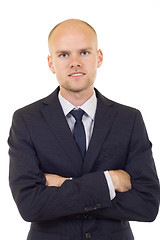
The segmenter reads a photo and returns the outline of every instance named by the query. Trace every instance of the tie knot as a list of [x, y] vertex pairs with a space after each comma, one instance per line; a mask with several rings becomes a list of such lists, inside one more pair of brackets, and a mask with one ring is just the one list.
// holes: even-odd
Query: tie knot
[[84, 111], [83, 110], [79, 108], [80, 109], [74, 110], [73, 110], [70, 112], [73, 117], [74, 117], [76, 121], [81, 121], [82, 119], [82, 115], [83, 117]]

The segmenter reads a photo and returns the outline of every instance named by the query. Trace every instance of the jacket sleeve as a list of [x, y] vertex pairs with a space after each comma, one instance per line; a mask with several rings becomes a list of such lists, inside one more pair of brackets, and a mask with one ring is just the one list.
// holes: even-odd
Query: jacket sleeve
[[49, 187], [45, 185], [46, 181], [45, 177], [41, 169], [39, 161], [26, 124], [20, 111], [18, 111], [14, 114], [8, 142], [10, 147], [9, 151], [10, 161], [9, 182], [13, 197], [17, 205], [19, 211], [24, 220], [32, 222], [37, 221], [42, 221], [53, 220], [65, 216], [84, 213], [90, 211], [95, 210], [101, 207], [109, 207], [111, 204], [108, 187], [103, 172], [90, 173], [72, 181], [69, 180], [65, 181], [61, 187]]
[[102, 209], [96, 210], [96, 216], [99, 217], [109, 218], [118, 220], [139, 221], [152, 221], [156, 218], [158, 211], [160, 199], [160, 188], [155, 166], [151, 150], [152, 146], [151, 142], [149, 141], [145, 126], [140, 112], [138, 110], [137, 113], [134, 124], [131, 137], [126, 165], [124, 170], [130, 174], [131, 178], [132, 188], [130, 191], [122, 193], [118, 192], [117, 191], [116, 196], [109, 207]]

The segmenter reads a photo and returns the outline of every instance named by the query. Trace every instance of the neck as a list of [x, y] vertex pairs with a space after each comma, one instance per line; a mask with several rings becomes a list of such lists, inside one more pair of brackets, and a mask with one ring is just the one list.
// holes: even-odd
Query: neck
[[61, 96], [71, 103], [71, 104], [75, 106], [75, 107], [83, 105], [93, 94], [94, 90], [94, 87], [91, 88], [86, 90], [77, 92], [69, 91], [65, 89], [62, 87], [60, 87], [60, 90]]

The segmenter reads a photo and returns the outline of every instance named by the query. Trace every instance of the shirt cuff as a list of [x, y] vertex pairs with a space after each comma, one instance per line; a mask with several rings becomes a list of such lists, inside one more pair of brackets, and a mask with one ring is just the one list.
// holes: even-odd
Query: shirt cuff
[[105, 171], [104, 173], [107, 181], [109, 190], [110, 198], [112, 200], [115, 198], [116, 194], [112, 181], [110, 175], [108, 171]]

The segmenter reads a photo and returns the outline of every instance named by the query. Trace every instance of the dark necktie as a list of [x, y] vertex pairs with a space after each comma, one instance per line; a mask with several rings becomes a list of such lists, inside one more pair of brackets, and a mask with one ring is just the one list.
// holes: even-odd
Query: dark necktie
[[74, 131], [73, 135], [76, 143], [83, 159], [84, 159], [86, 151], [86, 138], [84, 126], [82, 121], [82, 117], [84, 113], [85, 112], [81, 109], [76, 109], [78, 110], [73, 110], [70, 112], [75, 119], [76, 121], [74, 127]]

